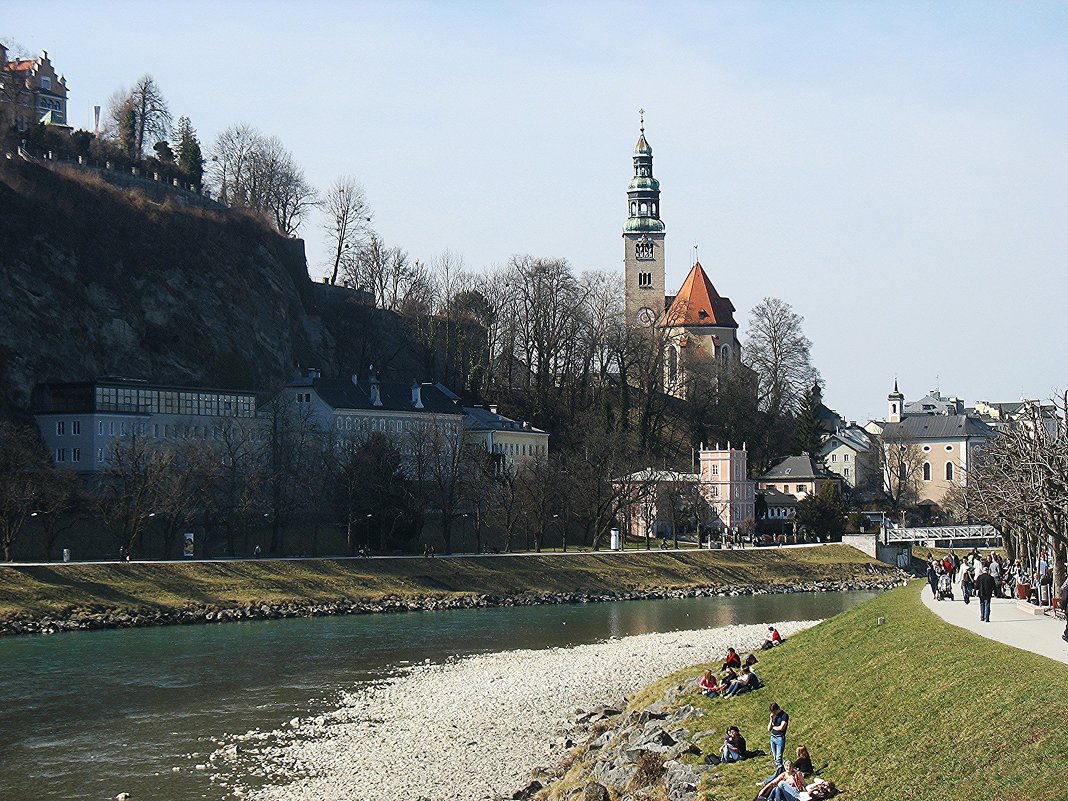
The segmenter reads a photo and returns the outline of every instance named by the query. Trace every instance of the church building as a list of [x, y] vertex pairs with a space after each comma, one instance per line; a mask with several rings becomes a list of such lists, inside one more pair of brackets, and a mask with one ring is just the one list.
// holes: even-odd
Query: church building
[[687, 394], [688, 373], [697, 364], [710, 365], [722, 369], [741, 367], [741, 346], [737, 336], [738, 325], [733, 316], [735, 309], [729, 298], [719, 295], [700, 263], [695, 261], [679, 292], [674, 296], [665, 295], [665, 249], [666, 227], [660, 216], [660, 187], [653, 175], [653, 152], [644, 134], [644, 119], [633, 155], [633, 176], [628, 187], [628, 217], [623, 229], [625, 257], [625, 312], [628, 325], [647, 328], [659, 335], [664, 347], [664, 386], [669, 393], [682, 397]]

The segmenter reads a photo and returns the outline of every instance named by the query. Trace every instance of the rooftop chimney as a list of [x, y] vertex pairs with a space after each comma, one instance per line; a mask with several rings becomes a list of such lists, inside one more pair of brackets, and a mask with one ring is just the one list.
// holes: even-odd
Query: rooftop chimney
[[413, 382], [411, 390], [412, 398], [412, 404], [414, 408], [419, 409], [424, 408], [421, 398], [421, 387], [419, 383], [413, 379]]

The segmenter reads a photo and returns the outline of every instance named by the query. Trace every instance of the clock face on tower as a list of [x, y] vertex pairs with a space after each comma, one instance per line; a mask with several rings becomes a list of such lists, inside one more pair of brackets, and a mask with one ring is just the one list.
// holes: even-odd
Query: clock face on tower
[[646, 326], [650, 326], [656, 321], [656, 316], [653, 310], [648, 307], [642, 307], [637, 312], [636, 316], [639, 323]]

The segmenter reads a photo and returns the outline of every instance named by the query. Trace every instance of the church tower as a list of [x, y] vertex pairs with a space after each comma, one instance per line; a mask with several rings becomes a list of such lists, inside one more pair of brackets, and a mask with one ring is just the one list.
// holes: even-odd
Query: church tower
[[625, 252], [625, 312], [627, 325], [651, 326], [661, 318], [665, 310], [665, 263], [664, 256], [665, 226], [660, 217], [660, 193], [658, 181], [653, 177], [652, 166], [653, 152], [644, 135], [644, 111], [642, 111], [640, 135], [633, 153], [633, 176], [628, 187], [628, 217], [623, 229]]

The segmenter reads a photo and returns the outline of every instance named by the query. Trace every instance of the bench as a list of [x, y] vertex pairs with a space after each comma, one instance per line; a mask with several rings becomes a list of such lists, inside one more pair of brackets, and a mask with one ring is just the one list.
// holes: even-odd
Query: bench
[[1035, 605], [1025, 601], [1017, 601], [1016, 606], [1020, 611], [1037, 616], [1041, 616], [1046, 614], [1051, 607]]

